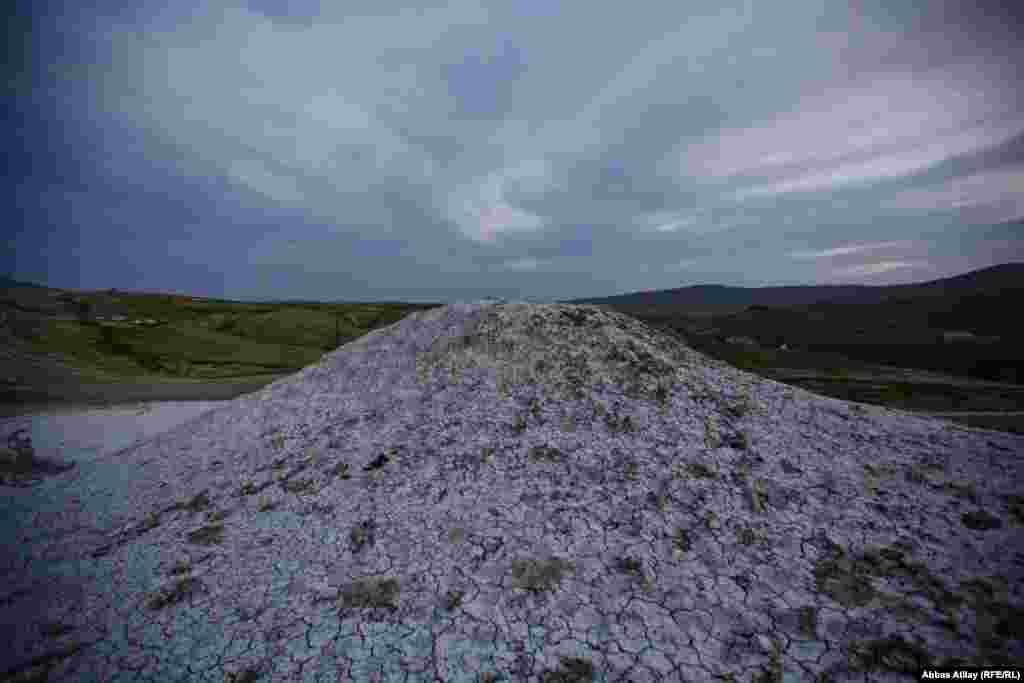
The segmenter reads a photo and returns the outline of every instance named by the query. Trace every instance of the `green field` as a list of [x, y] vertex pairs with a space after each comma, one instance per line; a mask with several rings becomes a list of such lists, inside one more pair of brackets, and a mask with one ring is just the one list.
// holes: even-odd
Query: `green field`
[[422, 304], [380, 303], [325, 304], [309, 303], [241, 303], [205, 300], [182, 301], [182, 297], [130, 294], [121, 295], [83, 294], [61, 301], [65, 309], [53, 311], [22, 306], [15, 313], [20, 321], [14, 333], [30, 344], [33, 354], [59, 356], [89, 375], [104, 380], [189, 379], [213, 380], [295, 372], [313, 363], [328, 352], [375, 329], [393, 324], [412, 312], [434, 307]]
[[[325, 354], [373, 330], [393, 324], [411, 313], [436, 307], [442, 304], [277, 302], [248, 303], [157, 294], [94, 292], [65, 292], [43, 289], [31, 292], [9, 290], [0, 303], [6, 313], [4, 329], [39, 358], [60, 358], [88, 381], [102, 383], [226, 383], [235, 380], [288, 375], [317, 362]], [[916, 411], [1024, 411], [1024, 387], [972, 387], [951, 380], [945, 383], [912, 382], [876, 374], [877, 367], [835, 352], [748, 347], [723, 342], [708, 317], [691, 318], [683, 330], [663, 316], [639, 316], [644, 321], [672, 332], [698, 351], [741, 369], [834, 398]], [[1021, 416], [1007, 415], [953, 417], [959, 424], [1024, 433]]]

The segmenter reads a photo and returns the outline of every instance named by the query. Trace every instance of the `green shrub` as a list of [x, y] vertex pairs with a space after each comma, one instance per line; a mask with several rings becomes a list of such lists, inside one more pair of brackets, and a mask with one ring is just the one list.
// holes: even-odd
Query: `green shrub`
[[911, 398], [913, 393], [911, 384], [906, 383], [892, 383], [884, 386], [879, 397], [885, 402], [899, 402]]
[[762, 368], [769, 364], [769, 360], [763, 352], [752, 350], [741, 350], [732, 352], [732, 357], [731, 364], [742, 370], [752, 370]]

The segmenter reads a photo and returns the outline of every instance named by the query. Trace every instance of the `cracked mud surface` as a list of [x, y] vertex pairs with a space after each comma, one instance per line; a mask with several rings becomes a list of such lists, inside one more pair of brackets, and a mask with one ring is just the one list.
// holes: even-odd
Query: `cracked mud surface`
[[1024, 438], [828, 399], [719, 364], [628, 317], [586, 305], [453, 305], [415, 314], [353, 342], [293, 376], [217, 408], [126, 452], [58, 472], [37, 472], [27, 485], [3, 488], [4, 529], [16, 530], [2, 557], [0, 673], [15, 681], [650, 681], [897, 680], [921, 666], [1014, 664], [1024, 660]]

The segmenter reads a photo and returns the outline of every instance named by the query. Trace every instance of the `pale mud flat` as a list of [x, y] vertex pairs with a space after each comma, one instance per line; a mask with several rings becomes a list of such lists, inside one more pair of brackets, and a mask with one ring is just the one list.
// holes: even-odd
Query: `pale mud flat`
[[229, 401], [182, 401], [178, 402], [143, 402], [106, 408], [83, 406], [52, 406], [32, 414], [0, 419], [0, 435], [5, 441], [8, 435], [19, 429], [30, 436], [37, 457], [68, 462], [90, 460], [129, 448], [174, 428], [208, 411], [229, 403]]
[[214, 402], [229, 401], [258, 390], [279, 379], [290, 376], [291, 373], [277, 373], [272, 375], [237, 377], [220, 380], [190, 380], [162, 378], [119, 380], [108, 379], [100, 383], [94, 379], [73, 379], [65, 376], [47, 379], [34, 375], [27, 382], [3, 386], [3, 397], [0, 403], [0, 419], [23, 416], [77, 412], [102, 409], [118, 409], [124, 406], [156, 405], [170, 403]]

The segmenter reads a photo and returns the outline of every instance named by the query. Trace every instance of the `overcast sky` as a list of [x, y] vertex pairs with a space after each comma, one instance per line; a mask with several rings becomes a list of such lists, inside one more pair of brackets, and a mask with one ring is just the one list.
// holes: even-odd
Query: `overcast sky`
[[1022, 22], [998, 2], [733, 2], [457, 1], [432, 7], [375, 0], [318, 3], [314, 0], [63, 2], [20, 2], [26, 13], [8, 21], [8, 84], [14, 108], [3, 131], [9, 162], [1, 270], [10, 277], [65, 288], [165, 291], [245, 300], [268, 299], [454, 301], [487, 296], [554, 300], [694, 285], [892, 284], [930, 280], [1024, 258], [1024, 110]]

